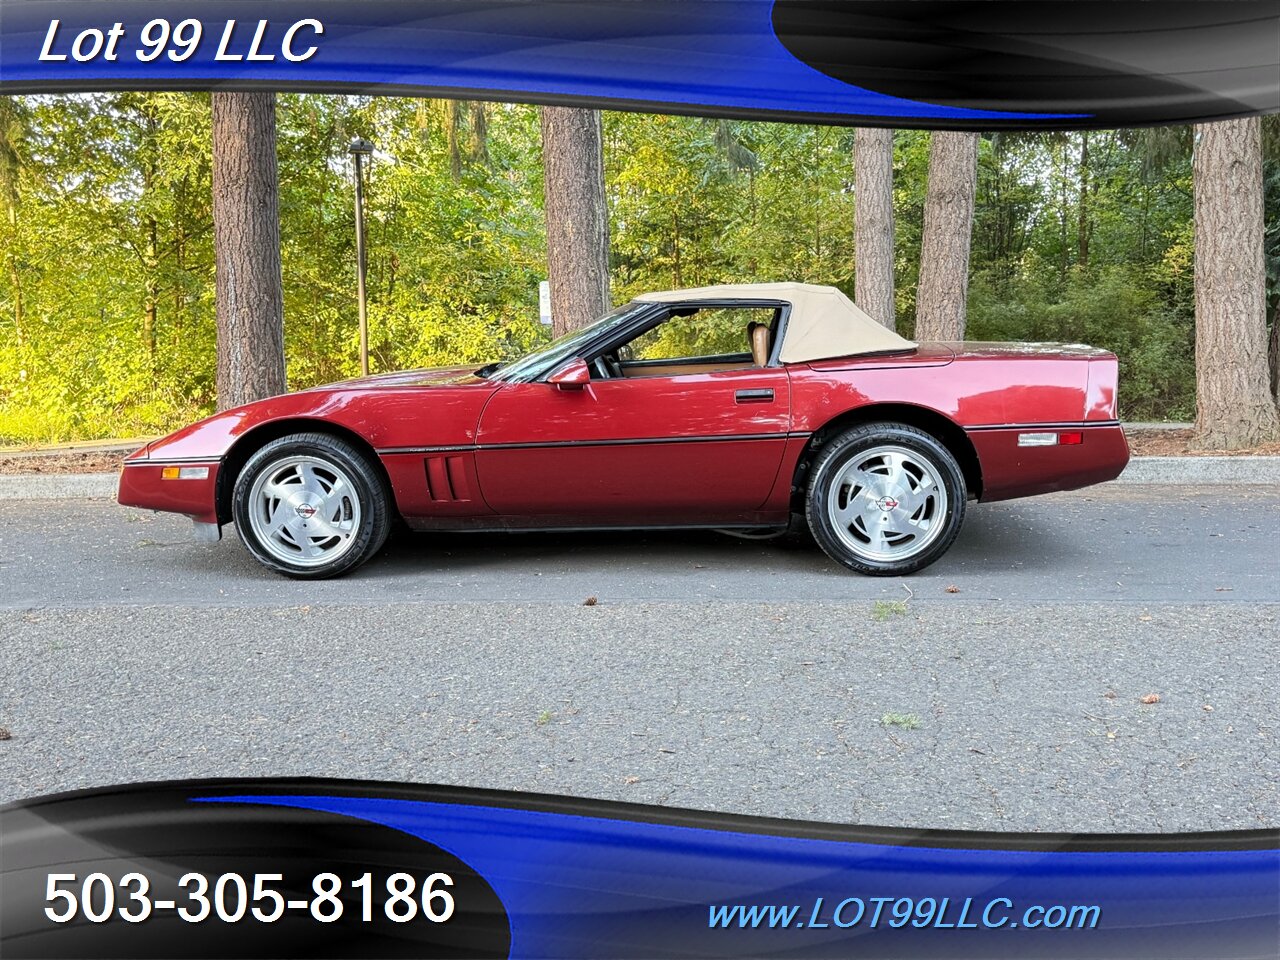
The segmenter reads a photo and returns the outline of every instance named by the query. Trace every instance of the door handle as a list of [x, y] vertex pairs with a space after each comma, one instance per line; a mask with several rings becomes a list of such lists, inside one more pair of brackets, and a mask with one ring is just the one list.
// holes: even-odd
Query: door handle
[[735, 391], [735, 399], [736, 403], [769, 403], [774, 401], [774, 393], [773, 389], [744, 389]]

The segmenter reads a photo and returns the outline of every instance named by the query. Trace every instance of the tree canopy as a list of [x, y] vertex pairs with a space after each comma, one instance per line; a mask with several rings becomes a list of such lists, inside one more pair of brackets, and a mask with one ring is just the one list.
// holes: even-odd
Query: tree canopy
[[[209, 96], [202, 93], [128, 93], [0, 98], [0, 442], [39, 442], [162, 432], [214, 409], [215, 355]], [[392, 98], [281, 94], [277, 112], [285, 334], [289, 386], [297, 389], [358, 374], [352, 182], [346, 146], [357, 135], [377, 144], [366, 183], [372, 369], [508, 359], [549, 335], [538, 319], [538, 282], [547, 275], [539, 121], [536, 107]], [[1084, 341], [1114, 350], [1122, 359], [1121, 414], [1129, 419], [1190, 419], [1194, 410], [1193, 196], [1189, 127], [984, 136], [980, 139], [967, 326], [969, 338]], [[853, 129], [612, 112], [603, 117], [605, 175], [611, 222], [610, 269], [615, 302], [646, 290], [734, 281], [792, 280], [831, 283], [854, 295]], [[895, 297], [899, 332], [912, 335], [930, 142], [928, 132], [897, 131], [894, 140]], [[1266, 119], [1268, 310], [1274, 325], [1280, 289], [1280, 118]]]

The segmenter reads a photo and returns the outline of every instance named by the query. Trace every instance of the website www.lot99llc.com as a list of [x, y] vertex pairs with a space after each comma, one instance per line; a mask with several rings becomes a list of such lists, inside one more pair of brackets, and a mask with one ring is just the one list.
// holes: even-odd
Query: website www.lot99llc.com
[[969, 898], [953, 901], [949, 898], [873, 897], [850, 897], [828, 903], [828, 898], [819, 897], [806, 909], [805, 905], [759, 904], [709, 905], [708, 927], [713, 928], [783, 929], [864, 928], [1007, 929], [1095, 929], [1101, 917], [1101, 907], [1097, 905], [1034, 904], [1022, 906], [1003, 896], [982, 902]]

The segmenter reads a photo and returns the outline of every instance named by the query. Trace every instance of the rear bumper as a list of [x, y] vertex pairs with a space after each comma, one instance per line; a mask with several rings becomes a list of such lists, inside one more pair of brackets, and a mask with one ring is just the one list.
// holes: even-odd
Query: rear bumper
[[[194, 461], [187, 463], [160, 463], [144, 460], [128, 460], [122, 469], [119, 483], [117, 499], [120, 504], [147, 509], [183, 514], [200, 523], [217, 524], [217, 480], [221, 464], [216, 461]], [[207, 476], [199, 479], [164, 479], [161, 472], [165, 469], [175, 467], [208, 468]]]
[[[1027, 425], [967, 431], [979, 457], [983, 477], [982, 502], [1012, 499], [1057, 491], [1073, 490], [1116, 479], [1129, 462], [1129, 448], [1121, 426], [1115, 422], [1045, 426]], [[1045, 430], [1074, 431], [1084, 435], [1080, 444], [1046, 446], [1018, 446], [1019, 434]]]

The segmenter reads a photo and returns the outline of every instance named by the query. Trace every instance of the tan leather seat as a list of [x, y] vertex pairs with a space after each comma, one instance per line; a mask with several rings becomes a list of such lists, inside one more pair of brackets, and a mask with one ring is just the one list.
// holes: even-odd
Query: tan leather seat
[[748, 326], [748, 333], [754, 366], [765, 367], [769, 362], [771, 341], [769, 324], [753, 320]]

